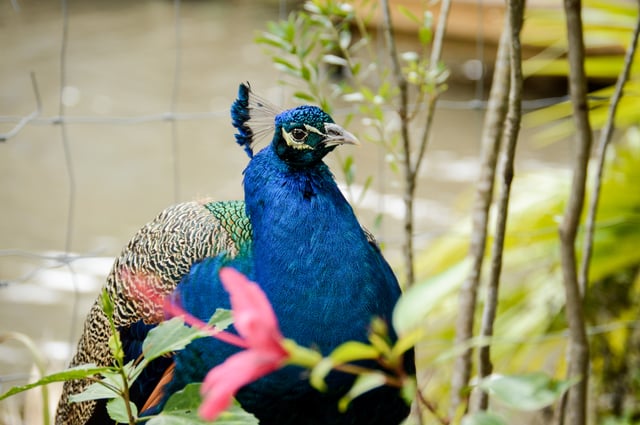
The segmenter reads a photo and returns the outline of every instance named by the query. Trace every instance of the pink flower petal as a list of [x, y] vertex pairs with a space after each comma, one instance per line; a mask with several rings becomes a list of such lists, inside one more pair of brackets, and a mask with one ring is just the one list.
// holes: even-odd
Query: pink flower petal
[[220, 276], [223, 285], [230, 295], [230, 299], [234, 317], [234, 325], [240, 335], [244, 337], [250, 346], [270, 349], [279, 344], [283, 337], [279, 330], [277, 319], [269, 301], [259, 285], [250, 281], [243, 274], [232, 268], [226, 267], [221, 269]]
[[201, 392], [205, 397], [199, 409], [200, 416], [206, 420], [213, 420], [229, 407], [234, 396], [240, 388], [279, 368], [287, 357], [277, 353], [249, 349], [233, 355], [220, 365], [212, 369], [207, 375], [201, 387]]
[[181, 317], [186, 324], [204, 331], [211, 336], [224, 342], [233, 345], [243, 348], [248, 348], [249, 346], [247, 342], [236, 334], [220, 330], [215, 327], [211, 326], [192, 315], [185, 310], [177, 303], [168, 298], [165, 302], [165, 313], [169, 315], [169, 317]]

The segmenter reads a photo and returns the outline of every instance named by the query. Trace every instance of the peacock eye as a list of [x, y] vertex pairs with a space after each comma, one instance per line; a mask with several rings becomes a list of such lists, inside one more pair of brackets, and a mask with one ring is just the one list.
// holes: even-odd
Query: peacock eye
[[297, 128], [296, 128], [292, 130], [291, 134], [294, 140], [295, 141], [300, 143], [304, 141], [307, 136], [307, 132], [301, 129]]

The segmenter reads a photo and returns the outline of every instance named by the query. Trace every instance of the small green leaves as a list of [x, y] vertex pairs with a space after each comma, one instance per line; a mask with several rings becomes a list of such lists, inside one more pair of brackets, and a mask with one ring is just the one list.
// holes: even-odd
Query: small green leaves
[[555, 380], [543, 373], [531, 373], [533, 374], [507, 376], [503, 375], [492, 375], [482, 380], [479, 385], [481, 389], [488, 392], [497, 399], [506, 404], [519, 410], [537, 410], [550, 405], [560, 398], [564, 392], [568, 390], [576, 381], [565, 381]]
[[36, 387], [49, 384], [55, 382], [63, 382], [68, 380], [79, 379], [90, 377], [107, 372], [111, 369], [107, 367], [98, 367], [94, 364], [85, 364], [48, 375], [33, 383], [27, 385], [14, 387], [0, 396], [0, 401], [5, 399], [11, 396]]
[[375, 359], [380, 357], [380, 353], [375, 347], [356, 341], [347, 341], [334, 349], [328, 357], [324, 358], [312, 369], [310, 379], [311, 385], [321, 391], [327, 390], [324, 380], [331, 370], [337, 366], [351, 362], [360, 360]]

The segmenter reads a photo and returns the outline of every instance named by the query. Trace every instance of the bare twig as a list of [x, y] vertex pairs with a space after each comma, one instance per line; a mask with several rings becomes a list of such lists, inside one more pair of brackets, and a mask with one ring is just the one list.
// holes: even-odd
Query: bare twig
[[[415, 279], [413, 238], [414, 228], [414, 207], [413, 203], [417, 184], [417, 176], [424, 157], [430, 134], [437, 100], [440, 93], [437, 88], [430, 94], [426, 104], [425, 124], [423, 129], [423, 133], [416, 155], [412, 154], [412, 145], [409, 130], [411, 118], [409, 111], [409, 85], [402, 72], [394, 37], [388, 0], [382, 0], [383, 24], [383, 30], [391, 61], [394, 79], [399, 90], [399, 103], [397, 111], [401, 122], [401, 127], [400, 131], [403, 150], [402, 162], [405, 181], [403, 198], [405, 206], [404, 229], [405, 239], [403, 249], [403, 255], [407, 286], [413, 285]], [[434, 39], [430, 60], [430, 70], [435, 71], [439, 64], [450, 6], [450, 0], [443, 0]]]
[[576, 251], [575, 243], [581, 214], [583, 209], [588, 164], [592, 141], [592, 136], [588, 112], [586, 76], [584, 66], [585, 49], [584, 47], [580, 0], [564, 0], [568, 38], [569, 85], [573, 108], [576, 131], [576, 153], [573, 171], [573, 179], [567, 205], [559, 229], [561, 262], [566, 300], [566, 313], [569, 329], [568, 374], [570, 378], [581, 380], [568, 391], [565, 418], [568, 425], [584, 425], [586, 421], [588, 382], [589, 350], [580, 289], [578, 285]]
[[[493, 333], [493, 327], [496, 315], [505, 236], [511, 184], [513, 178], [515, 150], [520, 128], [522, 113], [521, 104], [523, 79], [520, 34], [522, 26], [524, 10], [524, 0], [508, 0], [508, 9], [510, 44], [510, 61], [511, 67], [510, 78], [509, 105], [504, 136], [505, 143], [501, 160], [501, 183], [497, 209], [496, 227], [493, 241], [490, 271], [480, 333], [481, 337], [491, 337]], [[491, 344], [479, 346], [479, 363], [478, 367], [480, 377], [488, 376], [492, 372], [493, 368], [490, 357]], [[488, 406], [488, 397], [486, 392], [480, 392], [478, 399], [478, 410], [485, 410]]]
[[405, 209], [404, 226], [405, 240], [403, 246], [403, 255], [407, 286], [410, 286], [414, 281], [413, 240], [413, 201], [415, 190], [415, 178], [411, 163], [411, 144], [409, 132], [408, 105], [409, 105], [408, 90], [408, 83], [405, 77], [403, 76], [394, 36], [390, 9], [388, 0], [382, 0], [383, 24], [383, 30], [391, 61], [393, 73], [399, 92], [399, 98], [398, 113], [401, 124], [401, 134], [403, 150], [403, 168], [405, 180], [405, 192], [404, 199]]
[[427, 399], [422, 392], [418, 389], [416, 393], [419, 403], [425, 407], [434, 417], [438, 423], [442, 425], [446, 425], [450, 424], [450, 420], [446, 417], [439, 413], [436, 405]]
[[[505, 20], [503, 32], [501, 37], [496, 59], [491, 90], [483, 130], [481, 159], [479, 180], [477, 185], [472, 216], [472, 227], [470, 245], [468, 256], [471, 262], [471, 270], [461, 289], [459, 314], [456, 325], [456, 344], [462, 344], [472, 337], [475, 308], [486, 243], [489, 211], [492, 200], [497, 159], [502, 140], [504, 124], [507, 111], [507, 102], [510, 84], [509, 49], [509, 21]], [[453, 371], [451, 397], [449, 414], [453, 417], [461, 402], [461, 395], [463, 388], [469, 383], [471, 362], [471, 349], [460, 355], [456, 360]]]
[[601, 190], [603, 171], [607, 147], [611, 139], [615, 124], [615, 116], [619, 102], [622, 96], [624, 86], [628, 79], [631, 67], [636, 50], [640, 31], [640, 13], [637, 18], [631, 42], [626, 53], [623, 69], [618, 78], [608, 112], [607, 121], [601, 132], [596, 156], [597, 160], [596, 169], [593, 179], [593, 185], [586, 222], [586, 230], [583, 243], [584, 247], [579, 277], [579, 286], [582, 294], [585, 294], [588, 281], [589, 269], [590, 261], [592, 253], [596, 216]]

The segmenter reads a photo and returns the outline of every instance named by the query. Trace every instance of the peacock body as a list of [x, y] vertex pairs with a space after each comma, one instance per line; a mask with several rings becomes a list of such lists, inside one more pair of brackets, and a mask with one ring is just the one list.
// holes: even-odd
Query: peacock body
[[[400, 292], [395, 276], [370, 235], [360, 226], [351, 207], [338, 188], [323, 158], [338, 145], [357, 142], [353, 136], [335, 124], [328, 114], [316, 107], [307, 106], [281, 111], [254, 95], [247, 85], [241, 85], [231, 112], [238, 142], [252, 158], [244, 172], [244, 202], [194, 202], [171, 207], [138, 232], [116, 262], [107, 282], [107, 287], [117, 307], [116, 322], [124, 342], [143, 338], [149, 326], [162, 320], [162, 313], [133, 293], [134, 289], [119, 278], [123, 270], [157, 276], [158, 290], [178, 295], [182, 306], [206, 322], [217, 308], [229, 308], [228, 296], [219, 281], [218, 273], [221, 266], [232, 266], [258, 282], [272, 304], [284, 335], [303, 345], [314, 347], [326, 354], [347, 340], [367, 341], [370, 320], [375, 316], [389, 319]], [[242, 388], [236, 397], [244, 408], [257, 416], [262, 424], [398, 424], [408, 413], [408, 407], [395, 388], [382, 387], [357, 398], [344, 414], [337, 411], [338, 401], [353, 384], [353, 376], [333, 371], [328, 378], [328, 392], [321, 393], [311, 387], [302, 369], [288, 366]], [[170, 395], [189, 383], [202, 381], [208, 370], [221, 363], [237, 349], [212, 338], [202, 338], [155, 366], [138, 386], [136, 396], [141, 406], [167, 367], [171, 372], [160, 387], [161, 396], [145, 413], [157, 412]], [[97, 302], [90, 312], [73, 364], [92, 362], [103, 364], [111, 363], [107, 344], [109, 333], [105, 315]], [[105, 416], [100, 405], [95, 403], [66, 404], [67, 396], [87, 385], [80, 381], [66, 386], [58, 411], [58, 423], [99, 423]], [[271, 143], [254, 155], [253, 142], [263, 131], [257, 123], [264, 122], [264, 116], [270, 116]]]

